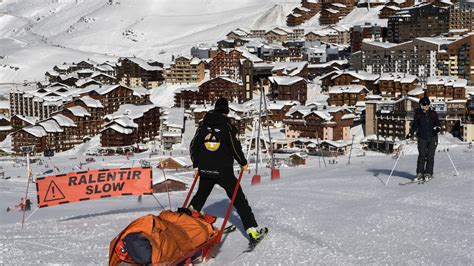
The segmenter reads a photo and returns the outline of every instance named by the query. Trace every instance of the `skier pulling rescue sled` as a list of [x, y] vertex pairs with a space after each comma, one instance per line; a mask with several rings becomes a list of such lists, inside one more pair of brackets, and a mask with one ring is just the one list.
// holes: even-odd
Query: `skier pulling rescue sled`
[[[175, 265], [181, 263], [189, 264], [196, 255], [200, 255], [205, 261], [209, 258], [214, 247], [220, 243], [223, 233], [235, 230], [235, 226], [225, 227], [234, 204], [250, 239], [249, 246], [243, 252], [251, 252], [267, 233], [267, 228], [256, 230], [257, 224], [251, 209], [240, 186], [242, 175], [247, 166], [240, 144], [235, 137], [237, 132], [236, 128], [232, 126], [225, 114], [229, 113], [228, 102], [224, 99], [219, 99], [213, 112], [208, 113], [199, 127], [191, 143], [191, 155], [194, 167], [196, 168], [194, 180], [182, 208], [178, 208], [178, 212], [164, 211], [158, 216], [148, 215], [139, 218], [126, 227], [118, 236], [111, 241], [109, 252], [109, 265], [117, 265], [121, 262], [126, 262], [134, 264], [168, 264]], [[199, 213], [215, 184], [222, 186], [231, 200], [220, 230], [213, 227], [216, 217]], [[236, 179], [233, 172], [233, 161], [234, 157], [242, 167], [238, 178]], [[199, 188], [190, 205], [186, 207], [195, 185], [200, 176]]]

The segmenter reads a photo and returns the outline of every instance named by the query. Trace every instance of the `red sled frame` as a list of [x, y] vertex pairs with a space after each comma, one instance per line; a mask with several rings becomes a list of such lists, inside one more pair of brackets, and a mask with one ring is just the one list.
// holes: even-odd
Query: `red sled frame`
[[[214, 236], [200, 246], [195, 249], [187, 254], [182, 258], [172, 263], [171, 265], [176, 265], [180, 264], [189, 265], [192, 263], [192, 257], [196, 255], [200, 250], [201, 254], [200, 256], [203, 261], [207, 261], [210, 257], [213, 249], [216, 245], [220, 244], [224, 230], [225, 230], [227, 221], [228, 221], [238, 189], [240, 185], [243, 173], [243, 169], [241, 169], [239, 175], [236, 186], [235, 188], [228, 208], [222, 225], [218, 232], [218, 234]], [[196, 183], [200, 174], [196, 173], [192, 184], [184, 203], [182, 207], [186, 208], [187, 205]]]

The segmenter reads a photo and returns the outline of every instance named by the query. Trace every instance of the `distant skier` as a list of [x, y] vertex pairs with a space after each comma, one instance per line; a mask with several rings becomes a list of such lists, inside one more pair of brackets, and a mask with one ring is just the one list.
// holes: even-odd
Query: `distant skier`
[[440, 131], [441, 127], [438, 115], [434, 110], [430, 109], [430, 102], [429, 98], [425, 97], [419, 100], [420, 108], [416, 109], [413, 122], [412, 121], [410, 130], [406, 137], [407, 139], [412, 138], [415, 133], [418, 138], [418, 150], [419, 154], [417, 162], [416, 176], [414, 181], [428, 181], [433, 177], [434, 159], [436, 148], [438, 144], [438, 134]]
[[[191, 157], [195, 171], [199, 171], [200, 180], [198, 189], [190, 204], [189, 209], [200, 211], [205, 203], [215, 184], [224, 188], [229, 198], [231, 198], [237, 183], [237, 179], [234, 175], [233, 164], [234, 158], [242, 167], [241, 171], [247, 170], [248, 166], [240, 143], [236, 137], [238, 130], [231, 124], [227, 115], [229, 112], [228, 100], [224, 98], [221, 98], [216, 101], [214, 110], [209, 111], [204, 117], [197, 130], [190, 145], [190, 151]], [[251, 208], [240, 186], [239, 186], [235, 200], [234, 205], [250, 238], [250, 242], [258, 242], [260, 236], [259, 231], [255, 228], [258, 226]]]

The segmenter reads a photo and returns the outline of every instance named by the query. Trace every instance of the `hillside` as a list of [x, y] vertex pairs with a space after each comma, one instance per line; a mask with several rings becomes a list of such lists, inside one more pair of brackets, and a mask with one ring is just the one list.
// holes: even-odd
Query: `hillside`
[[277, 0], [252, 1], [214, 0], [197, 0], [191, 5], [186, 1], [166, 0], [162, 1], [144, 0], [140, 1], [126, 0], [115, 1], [97, 0], [64, 0], [51, 2], [28, 0], [17, 1], [7, 0], [0, 3], [0, 43], [2, 47], [0, 51], [0, 83], [11, 82], [21, 82], [25, 80], [44, 80], [44, 73], [55, 65], [87, 58], [98, 60], [112, 59], [122, 56], [133, 56], [151, 58], [168, 63], [172, 54], [189, 54], [189, 49], [198, 43], [215, 42], [237, 27], [257, 27], [263, 29], [269, 29], [275, 26], [285, 25], [286, 14], [300, 2], [296, 0], [281, 2]]

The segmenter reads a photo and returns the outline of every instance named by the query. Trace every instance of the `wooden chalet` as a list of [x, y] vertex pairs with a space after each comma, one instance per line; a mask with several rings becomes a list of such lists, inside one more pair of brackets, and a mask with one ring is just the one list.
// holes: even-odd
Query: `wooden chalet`
[[300, 77], [282, 76], [274, 76], [269, 78], [271, 86], [271, 90], [272, 98], [278, 100], [297, 101], [303, 104], [306, 102], [307, 96], [307, 83], [305, 79]]
[[119, 59], [119, 64], [117, 70], [117, 77], [121, 83], [127, 86], [132, 87], [141, 86], [147, 88], [151, 88], [156, 87], [160, 85], [165, 82], [163, 64], [155, 62], [148, 62], [139, 58], [135, 58], [125, 57]]
[[429, 98], [433, 100], [435, 99], [439, 100], [462, 99], [466, 99], [466, 92], [467, 80], [463, 79], [456, 78], [448, 76], [435, 76], [433, 77], [429, 77], [427, 81], [427, 94]]
[[356, 103], [361, 101], [365, 101], [365, 99], [369, 92], [365, 86], [361, 85], [345, 85], [341, 86], [333, 86], [329, 88], [329, 104], [332, 106], [351, 106], [355, 107]]
[[385, 97], [399, 97], [406, 94], [416, 88], [420, 82], [420, 79], [416, 76], [407, 74], [393, 73], [383, 73], [380, 77], [376, 84], [378, 84], [380, 94]]
[[283, 122], [285, 126], [286, 137], [290, 139], [303, 138], [314, 139], [319, 138], [325, 140], [347, 140], [351, 138], [350, 132], [350, 128], [353, 124], [353, 121], [355, 117], [348, 109], [339, 107], [333, 108], [328, 108], [320, 110], [309, 106], [298, 106], [291, 109], [287, 114]]

